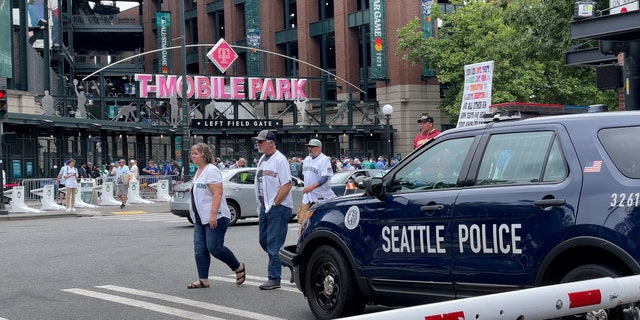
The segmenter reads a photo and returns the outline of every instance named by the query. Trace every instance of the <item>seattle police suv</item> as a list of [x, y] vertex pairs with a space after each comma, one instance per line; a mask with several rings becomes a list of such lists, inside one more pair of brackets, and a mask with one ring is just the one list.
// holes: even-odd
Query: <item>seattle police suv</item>
[[314, 315], [320, 319], [329, 319], [360, 313], [367, 303], [395, 306], [419, 304], [601, 277], [640, 274], [640, 111], [624, 111], [541, 117], [448, 130], [411, 154], [382, 177], [363, 181], [365, 193], [337, 198], [317, 204], [309, 210], [298, 245], [283, 247], [280, 252], [283, 263], [293, 268], [296, 285], [303, 292]]

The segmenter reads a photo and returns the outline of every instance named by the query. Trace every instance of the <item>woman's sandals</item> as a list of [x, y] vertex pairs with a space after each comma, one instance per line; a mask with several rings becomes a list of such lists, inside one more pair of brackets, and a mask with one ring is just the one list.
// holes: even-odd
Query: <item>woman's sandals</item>
[[245, 282], [246, 278], [246, 271], [245, 264], [241, 262], [241, 266], [240, 270], [235, 272], [236, 274], [236, 284], [239, 285], [243, 284]]
[[211, 287], [209, 283], [202, 280], [198, 280], [192, 283], [187, 286], [188, 289], [194, 289], [207, 288]]

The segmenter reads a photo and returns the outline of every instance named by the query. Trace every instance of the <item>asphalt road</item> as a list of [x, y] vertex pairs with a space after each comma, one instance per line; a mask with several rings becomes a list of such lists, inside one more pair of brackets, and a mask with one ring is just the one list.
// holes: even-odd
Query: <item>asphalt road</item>
[[[234, 273], [217, 260], [213, 260], [210, 272], [212, 286], [208, 289], [188, 290], [185, 285], [197, 279], [193, 253], [191, 225], [184, 219], [168, 213], [168, 205], [133, 205], [123, 210], [116, 208], [81, 209], [75, 214], [34, 214], [40, 218], [46, 215], [51, 219], [30, 219], [28, 214], [11, 214], [9, 219], [0, 220], [0, 320], [41, 319], [301, 319], [314, 319], [303, 296], [293, 285], [284, 280], [282, 289], [270, 291], [260, 291], [257, 286], [266, 281], [267, 257], [258, 245], [256, 220], [243, 221], [228, 230], [226, 244], [247, 265], [247, 281], [241, 286], [236, 286]], [[288, 243], [294, 243], [297, 225], [293, 222], [289, 227]], [[283, 269], [283, 278], [288, 279], [289, 271]]]

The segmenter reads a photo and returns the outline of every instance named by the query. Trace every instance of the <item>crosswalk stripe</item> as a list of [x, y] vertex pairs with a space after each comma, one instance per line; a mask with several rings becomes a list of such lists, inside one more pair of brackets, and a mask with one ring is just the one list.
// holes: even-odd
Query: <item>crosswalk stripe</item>
[[[222, 277], [213, 276], [209, 276], [209, 279], [217, 281], [232, 283], [236, 282], [235, 278], [233, 279]], [[291, 292], [296, 293], [300, 293], [300, 291], [295, 288], [289, 287], [285, 284], [281, 282], [281, 288], [276, 290], [279, 290]], [[249, 285], [257, 287], [262, 284], [261, 282], [257, 282], [246, 280], [243, 285]], [[255, 277], [247, 276], [247, 279], [256, 278], [258, 277]], [[261, 277], [262, 281], [266, 281], [268, 279], [266, 278], [262, 278]]]
[[140, 214], [144, 214], [148, 213], [146, 211], [138, 210], [133, 210], [131, 211], [116, 211], [112, 212], [112, 214], [119, 215], [131, 215]]
[[113, 295], [76, 288], [70, 289], [63, 289], [63, 291], [95, 298], [141, 308], [158, 312], [171, 315], [189, 319], [216, 320], [224, 320], [221, 318], [213, 317], [197, 313], [161, 305]]
[[246, 318], [253, 319], [278, 320], [284, 320], [284, 319], [244, 310], [203, 302], [157, 293], [146, 291], [111, 285], [97, 286], [99, 288], [146, 297], [152, 298], [169, 302], [177, 303], [223, 313], [241, 316]]

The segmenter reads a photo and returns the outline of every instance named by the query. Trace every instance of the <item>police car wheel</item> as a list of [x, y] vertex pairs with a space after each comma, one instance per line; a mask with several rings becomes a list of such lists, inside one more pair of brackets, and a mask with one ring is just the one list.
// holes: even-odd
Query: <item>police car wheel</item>
[[315, 317], [322, 320], [331, 319], [352, 315], [360, 312], [364, 309], [364, 304], [357, 289], [357, 285], [349, 267], [349, 263], [342, 253], [333, 247], [324, 245], [315, 250], [308, 264], [305, 289], [308, 303]]
[[[608, 277], [616, 278], [625, 275], [624, 273], [619, 271], [612, 267], [600, 264], [589, 264], [580, 266], [572, 270], [565, 275], [561, 281], [561, 283], [565, 283]], [[563, 318], [564, 319], [625, 319], [623, 312], [624, 308], [628, 308], [630, 306], [626, 305], [607, 310], [594, 310], [590, 312], [590, 315], [584, 314], [574, 315]]]

